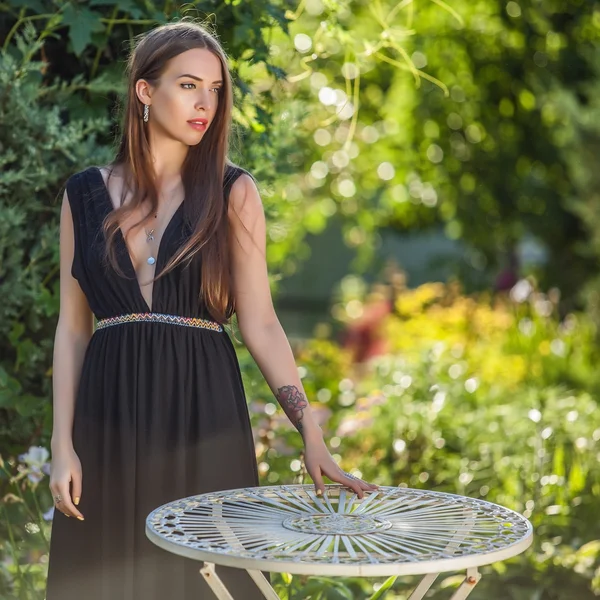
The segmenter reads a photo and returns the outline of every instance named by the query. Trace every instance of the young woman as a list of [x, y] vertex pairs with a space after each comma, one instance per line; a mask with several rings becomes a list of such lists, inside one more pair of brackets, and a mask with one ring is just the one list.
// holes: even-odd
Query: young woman
[[[323, 475], [356, 491], [359, 496], [376, 487], [344, 473], [335, 463], [312, 416], [288, 342], [271, 303], [265, 255], [266, 234], [263, 207], [253, 177], [227, 160], [233, 89], [225, 55], [214, 35], [192, 22], [178, 22], [155, 28], [140, 39], [127, 64], [128, 88], [121, 141], [115, 160], [105, 167], [90, 166], [68, 178], [60, 213], [60, 312], [55, 340], [53, 370], [54, 413], [50, 486], [55, 502], [46, 600], [196, 600], [213, 597], [195, 562], [164, 551], [145, 538], [145, 518], [150, 511], [168, 501], [210, 491], [252, 486], [259, 484], [250, 421], [235, 350], [224, 328], [235, 311], [241, 335], [283, 409], [303, 437], [306, 467], [319, 493], [323, 490]], [[263, 598], [243, 569], [217, 568], [235, 598]]]

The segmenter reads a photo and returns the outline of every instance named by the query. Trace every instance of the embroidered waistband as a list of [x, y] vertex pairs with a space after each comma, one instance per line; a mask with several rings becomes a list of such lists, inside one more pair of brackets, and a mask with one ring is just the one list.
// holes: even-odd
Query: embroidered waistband
[[220, 332], [224, 330], [219, 323], [201, 318], [187, 317], [158, 313], [131, 313], [98, 320], [96, 328], [101, 329], [120, 324], [139, 321], [144, 322], [155, 322], [192, 327], [209, 329]]

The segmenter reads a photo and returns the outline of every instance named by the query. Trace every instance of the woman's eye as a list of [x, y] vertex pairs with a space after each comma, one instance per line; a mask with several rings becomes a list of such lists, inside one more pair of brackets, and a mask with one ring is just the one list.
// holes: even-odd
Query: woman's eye
[[[182, 83], [181, 86], [194, 86], [194, 88], [196, 87], [194, 83]], [[214, 87], [216, 88], [212, 88], [212, 90], [216, 90], [217, 95], [222, 88], [220, 87]], [[186, 89], [194, 89], [192, 88], [183, 88]]]

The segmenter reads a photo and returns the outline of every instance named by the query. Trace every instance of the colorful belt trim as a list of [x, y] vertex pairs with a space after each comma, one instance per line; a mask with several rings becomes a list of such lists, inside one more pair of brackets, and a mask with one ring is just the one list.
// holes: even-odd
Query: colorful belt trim
[[98, 320], [96, 329], [101, 329], [115, 325], [132, 322], [156, 322], [190, 327], [203, 328], [220, 332], [224, 330], [219, 323], [201, 318], [187, 317], [157, 313], [131, 313], [122, 315]]

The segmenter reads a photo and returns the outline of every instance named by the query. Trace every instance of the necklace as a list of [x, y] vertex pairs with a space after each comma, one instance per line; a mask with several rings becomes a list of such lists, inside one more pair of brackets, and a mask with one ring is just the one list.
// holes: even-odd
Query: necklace
[[[155, 229], [153, 228], [149, 230], [145, 228], [145, 232], [147, 237], [146, 239], [147, 243], [149, 243], [154, 240], [154, 233]], [[152, 254], [147, 258], [147, 262], [150, 266], [151, 265], [155, 264], [156, 260], [156, 259]], [[157, 216], [157, 212], [155, 212], [154, 217], [156, 220]]]
[[[148, 229], [145, 228], [146, 238], [146, 242], [149, 243], [154, 241], [154, 234], [155, 230], [154, 228]], [[146, 262], [150, 265], [155, 265], [157, 258], [151, 253]], [[154, 218], [156, 219], [158, 215], [158, 209], [154, 214]], [[172, 202], [172, 196], [168, 205], [169, 207]], [[164, 231], [163, 234], [164, 236]]]

